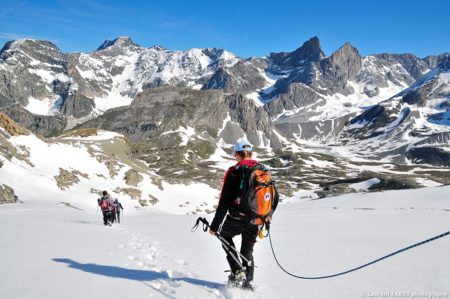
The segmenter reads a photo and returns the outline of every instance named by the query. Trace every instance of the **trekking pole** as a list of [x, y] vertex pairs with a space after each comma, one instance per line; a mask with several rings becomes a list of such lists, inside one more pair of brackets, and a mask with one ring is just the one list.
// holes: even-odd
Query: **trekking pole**
[[[222, 245], [222, 246], [227, 252], [237, 263], [241, 269], [242, 271], [244, 268], [244, 267], [239, 259], [231, 250], [232, 249], [237, 253], [238, 253], [234, 247], [229, 245], [228, 241], [227, 243], [222, 242], [222, 241], [218, 236], [219, 241], [221, 241]], [[250, 267], [250, 264], [249, 265]]]
[[[252, 262], [250, 261], [244, 256], [233, 246], [217, 232], [216, 231], [216, 236], [222, 244], [225, 250], [230, 253], [230, 254], [237, 263], [243, 268], [242, 264], [239, 260], [237, 256], [240, 257], [250, 266], [252, 265]], [[198, 227], [200, 222], [204, 223], [203, 224], [203, 231], [206, 232], [210, 226], [208, 222], [205, 218], [199, 217], [196, 222], [191, 231], [194, 232], [196, 231]], [[233, 250], [237, 255], [235, 255], [230, 251]]]
[[250, 261], [244, 256], [239, 252], [238, 252], [234, 246], [230, 245], [230, 243], [220, 235], [221, 234], [216, 233], [217, 238], [221, 241], [222, 244], [226, 244], [227, 246], [231, 248], [250, 266], [252, 265], [252, 261]]
[[[245, 269], [244, 268], [241, 262], [237, 256], [231, 251], [233, 249], [236, 253], [242, 257], [242, 255], [232, 246], [226, 240], [221, 237], [220, 238], [218, 233], [216, 233], [216, 237], [218, 238], [226, 252], [234, 259], [241, 269]], [[203, 231], [206, 232], [210, 226], [209, 225], [208, 221], [204, 218], [199, 217], [196, 222], [195, 226], [190, 230], [193, 232], [197, 230], [200, 220], [203, 224]]]

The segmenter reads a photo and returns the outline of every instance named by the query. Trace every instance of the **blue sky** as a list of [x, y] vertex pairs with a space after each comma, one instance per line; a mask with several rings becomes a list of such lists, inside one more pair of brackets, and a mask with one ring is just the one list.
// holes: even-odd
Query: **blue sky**
[[84, 0], [65, 1], [61, 0], [26, 0], [22, 1], [0, 0], [0, 43], [23, 37], [51, 40], [65, 52], [81, 51], [86, 52], [94, 50], [106, 39], [127, 35], [142, 46], [160, 45], [170, 49], [187, 49], [195, 47], [210, 47], [225, 48], [242, 57], [262, 56], [272, 52], [294, 50], [312, 36], [319, 36], [324, 52], [329, 55], [347, 41], [356, 46], [362, 55], [385, 52], [394, 53], [412, 53], [421, 57], [450, 51], [450, 0], [385, 0], [333, 1], [311, 0], [307, 1], [201, 0], [152, 0], [146, 1], [128, 0], [124, 1], [112, 0], [106, 1]]

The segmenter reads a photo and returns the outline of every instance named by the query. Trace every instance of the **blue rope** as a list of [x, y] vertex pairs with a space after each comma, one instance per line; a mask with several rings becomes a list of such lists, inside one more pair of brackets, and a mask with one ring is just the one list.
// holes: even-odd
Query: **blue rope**
[[450, 231], [441, 234], [423, 241], [401, 249], [391, 253], [387, 255], [372, 261], [352, 269], [342, 272], [330, 275], [311, 277], [295, 275], [289, 272], [284, 268], [280, 264], [275, 254], [272, 243], [270, 231], [269, 232], [269, 237], [271, 249], [276, 262], [282, 271], [283, 270], [286, 274], [296, 278], [311, 280], [318, 279], [322, 279], [331, 278], [343, 275], [360, 269], [376, 263], [400, 253], [411, 249], [427, 243], [444, 237], [450, 235]]

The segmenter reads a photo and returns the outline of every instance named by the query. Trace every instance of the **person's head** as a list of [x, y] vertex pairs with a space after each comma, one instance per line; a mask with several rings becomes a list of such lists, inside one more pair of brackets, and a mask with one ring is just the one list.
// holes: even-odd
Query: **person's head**
[[235, 159], [239, 162], [239, 161], [251, 159], [253, 154], [253, 147], [249, 142], [242, 138], [238, 140], [237, 141], [234, 146], [234, 155]]
[[102, 194], [104, 196], [106, 196], [108, 194], [107, 191], [103, 191]]

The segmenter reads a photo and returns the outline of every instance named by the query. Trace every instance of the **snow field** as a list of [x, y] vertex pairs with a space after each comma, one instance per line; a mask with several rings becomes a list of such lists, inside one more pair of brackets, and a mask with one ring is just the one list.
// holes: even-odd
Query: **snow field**
[[[303, 281], [286, 276], [276, 265], [267, 239], [257, 241], [254, 252], [257, 268], [255, 274], [256, 291], [251, 293], [225, 287], [228, 266], [218, 240], [198, 229], [194, 234], [190, 230], [199, 215], [177, 215], [150, 211], [128, 214], [127, 208], [122, 215], [122, 223], [107, 227], [102, 224], [101, 214], [90, 209], [82, 211], [53, 202], [41, 200], [39, 196], [30, 194], [23, 204], [0, 205], [0, 259], [2, 263], [0, 270], [0, 298], [94, 298], [98, 297], [121, 298], [251, 298], [364, 298], [371, 292], [401, 291], [450, 293], [450, 261], [448, 257], [450, 238], [446, 237], [421, 246], [356, 272], [332, 279], [316, 281]], [[349, 195], [280, 205], [272, 222], [272, 236], [277, 257], [287, 270], [299, 275], [315, 276], [335, 273], [357, 266], [404, 247], [450, 230], [450, 203], [448, 199], [449, 186], [414, 190]], [[210, 222], [213, 215], [205, 215]]]

